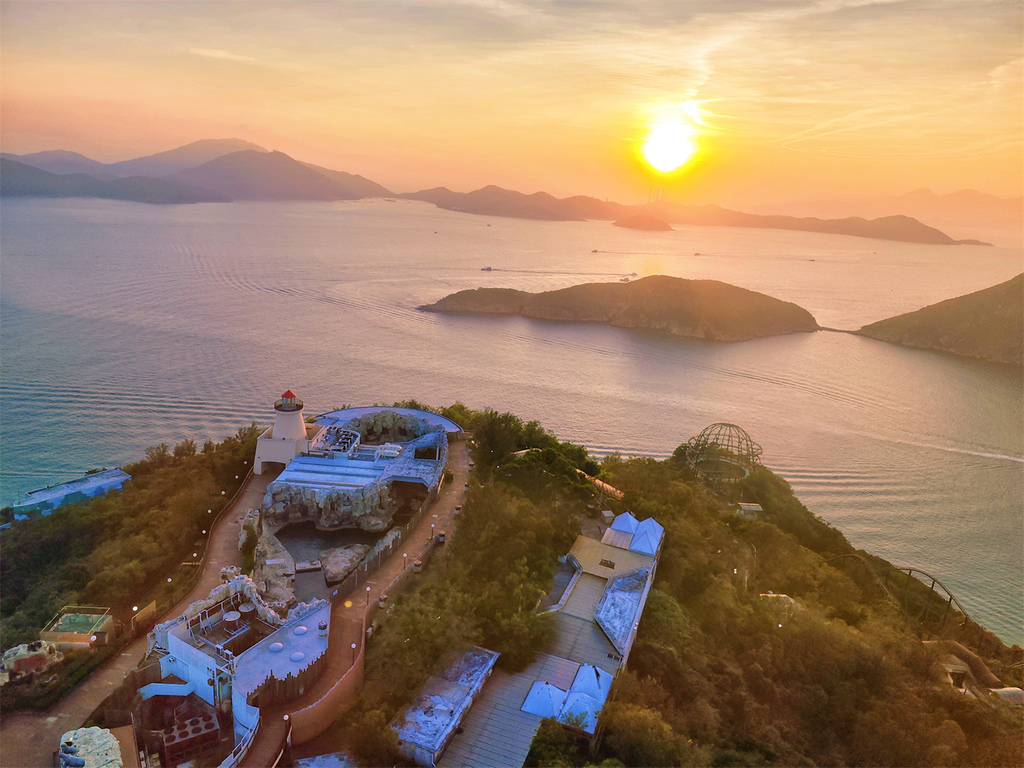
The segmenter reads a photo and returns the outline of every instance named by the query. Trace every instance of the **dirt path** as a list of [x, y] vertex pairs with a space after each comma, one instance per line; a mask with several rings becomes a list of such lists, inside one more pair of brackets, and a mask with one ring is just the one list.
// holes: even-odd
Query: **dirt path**
[[[19, 713], [5, 716], [0, 723], [0, 765], [4, 768], [47, 768], [52, 765], [52, 754], [58, 746], [58, 740], [63, 733], [81, 726], [85, 720], [120, 683], [131, 669], [135, 668], [145, 655], [148, 638], [142, 637], [135, 641], [101, 667], [48, 711]], [[260, 506], [268, 484], [275, 478], [273, 474], [251, 476], [230, 510], [223, 515], [213, 532], [207, 559], [197, 586], [164, 616], [170, 617], [180, 614], [189, 603], [204, 597], [220, 582], [220, 568], [230, 565], [241, 565], [241, 557], [237, 547], [240, 521], [249, 508]]]

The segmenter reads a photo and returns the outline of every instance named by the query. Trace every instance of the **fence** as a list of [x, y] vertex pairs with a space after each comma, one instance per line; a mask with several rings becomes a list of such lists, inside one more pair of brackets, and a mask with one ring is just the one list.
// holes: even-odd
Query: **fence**
[[[341, 709], [355, 699], [362, 687], [364, 680], [367, 629], [379, 607], [379, 602], [375, 601], [364, 609], [357, 652], [353, 664], [320, 699], [291, 715], [289, 726], [293, 743], [301, 744], [316, 738], [333, 723]], [[382, 591], [381, 595], [393, 595], [400, 591], [415, 572], [411, 563]], [[424, 561], [439, 543], [438, 538], [434, 535], [422, 550], [416, 554], [414, 560]], [[342, 600], [345, 595], [340, 592], [334, 600]]]
[[406, 523], [399, 527], [395, 527], [391, 531], [399, 533], [389, 543], [378, 550], [371, 550], [355, 570], [332, 590], [332, 602], [343, 600], [350, 595], [375, 572], [399, 549], [401, 544], [409, 538], [433, 500], [429, 495]]

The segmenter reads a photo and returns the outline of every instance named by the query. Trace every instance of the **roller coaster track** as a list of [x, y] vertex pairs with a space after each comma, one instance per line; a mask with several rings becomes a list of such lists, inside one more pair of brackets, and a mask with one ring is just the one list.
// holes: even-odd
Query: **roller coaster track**
[[907, 618], [914, 618], [919, 621], [924, 618], [930, 605], [926, 602], [918, 616], [912, 617], [908, 612], [906, 598], [909, 579], [914, 578], [918, 573], [918, 581], [927, 586], [927, 580], [931, 579], [930, 590], [935, 594], [937, 586], [940, 595], [946, 596], [946, 609], [942, 619], [943, 625], [950, 609], [953, 605], [964, 617], [963, 626], [975, 623], [964, 607], [944, 584], [935, 576], [919, 568], [893, 565], [893, 568], [907, 574], [908, 579], [903, 592], [903, 600], [898, 599], [890, 588], [887, 578], [880, 576], [872, 564], [866, 558], [859, 554], [853, 553], [830, 558], [828, 563], [849, 559], [862, 564], [865, 568], [876, 585], [889, 601]]

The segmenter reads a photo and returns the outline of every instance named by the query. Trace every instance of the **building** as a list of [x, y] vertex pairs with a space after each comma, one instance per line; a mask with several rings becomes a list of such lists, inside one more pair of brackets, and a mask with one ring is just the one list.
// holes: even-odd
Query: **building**
[[284, 466], [297, 456], [309, 451], [322, 435], [326, 428], [316, 424], [306, 424], [303, 411], [304, 404], [290, 388], [274, 404], [275, 415], [274, 424], [258, 437], [253, 469], [255, 474], [262, 474], [267, 464]]
[[59, 507], [103, 495], [112, 490], [120, 489], [130, 476], [119, 468], [96, 472], [62, 483], [26, 493], [23, 499], [13, 505], [15, 520], [24, 520], [36, 514], [47, 516]]
[[181, 616], [156, 626], [149, 636], [149, 655], [158, 661], [162, 680], [139, 688], [142, 701], [165, 696], [162, 711], [171, 707], [175, 713], [170, 725], [160, 724], [162, 743], [157, 746], [165, 765], [175, 765], [196, 758], [205, 749], [214, 749], [223, 742], [219, 725], [221, 717], [227, 717], [234, 751], [244, 753], [260, 722], [260, 706], [299, 697], [320, 676], [326, 664], [331, 605], [322, 599], [300, 604], [283, 619], [264, 602], [250, 578], [241, 575], [215, 588], [207, 599], [191, 604]]
[[313, 425], [304, 423], [301, 403], [290, 389], [275, 405], [275, 425], [258, 438], [254, 471], [260, 473], [275, 462], [283, 467], [269, 488], [262, 507], [265, 518], [281, 523], [313, 521], [319, 529], [360, 528], [371, 531], [384, 531], [391, 526], [392, 517], [407, 498], [435, 499], [442, 477], [448, 449], [447, 433], [461, 431], [460, 426], [438, 415], [414, 409], [378, 407], [346, 409], [321, 415]]
[[563, 568], [572, 572], [568, 579], [556, 579], [555, 593], [545, 598], [555, 622], [555, 638], [546, 653], [538, 654], [534, 662], [518, 675], [496, 670], [477, 696], [472, 707], [436, 765], [453, 768], [488, 768], [495, 765], [520, 766], [525, 761], [532, 741], [544, 718], [550, 717], [595, 739], [598, 732], [600, 715], [614, 679], [627, 662], [653, 580], [664, 539], [664, 528], [652, 519], [639, 521], [629, 512], [615, 518], [606, 542], [580, 535], [567, 555]]
[[84, 606], [71, 605], [63, 607], [59, 613], [53, 617], [40, 633], [40, 640], [47, 643], [54, 643], [59, 650], [87, 650], [95, 644], [105, 644], [114, 632], [114, 621], [108, 608], [97, 606]]
[[428, 679], [414, 704], [410, 707], [390, 725], [398, 737], [398, 746], [401, 754], [418, 765], [432, 768], [452, 739], [477, 695], [490, 675], [499, 654], [483, 648], [474, 647], [467, 652], [448, 659], [443, 672]]

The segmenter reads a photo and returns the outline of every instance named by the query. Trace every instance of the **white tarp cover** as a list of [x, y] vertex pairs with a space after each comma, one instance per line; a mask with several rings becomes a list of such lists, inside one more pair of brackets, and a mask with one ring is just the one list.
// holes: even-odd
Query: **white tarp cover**
[[538, 680], [534, 682], [521, 708], [522, 711], [544, 718], [558, 718], [566, 698], [567, 692], [548, 682]]
[[584, 693], [601, 702], [605, 701], [610, 691], [611, 685], [614, 678], [612, 674], [600, 668], [587, 664], [583, 664], [578, 671], [569, 690], [570, 693]]
[[571, 722], [579, 727], [584, 731], [591, 734], [595, 732], [599, 713], [603, 704], [587, 694], [570, 692], [558, 717], [559, 721], [565, 723]]

